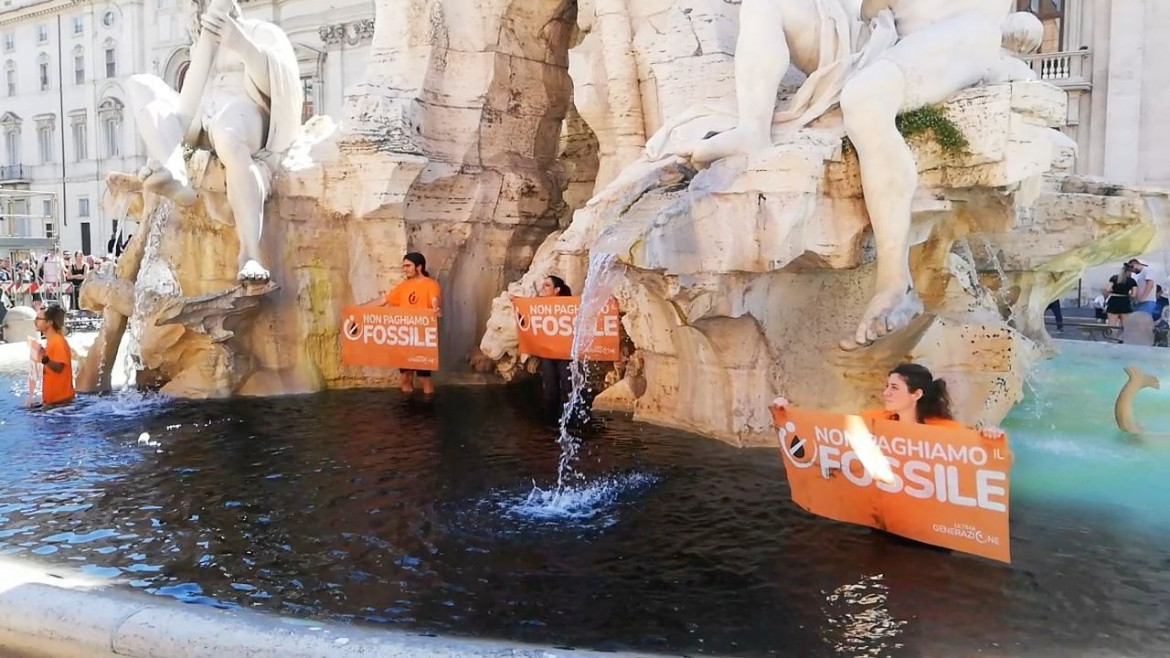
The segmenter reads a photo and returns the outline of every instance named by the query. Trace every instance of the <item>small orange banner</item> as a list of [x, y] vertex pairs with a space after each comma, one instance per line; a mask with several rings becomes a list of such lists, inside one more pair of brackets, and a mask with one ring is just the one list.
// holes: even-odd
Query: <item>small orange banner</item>
[[779, 410], [771, 408], [793, 501], [806, 511], [835, 520], [872, 527], [922, 542], [1009, 563], [1009, 472], [1012, 458], [1006, 440], [985, 440], [977, 431], [822, 413], [795, 409]]
[[[514, 298], [519, 342], [519, 348], [522, 353], [543, 358], [566, 360], [571, 359], [575, 323], [580, 304], [580, 297], [565, 297]], [[586, 361], [618, 361], [620, 354], [620, 322], [616, 300], [609, 299], [596, 321], [595, 334], [584, 355]]]
[[439, 331], [435, 310], [398, 307], [360, 306], [344, 308], [341, 332], [341, 349], [342, 363], [346, 365], [383, 367], [418, 370], [439, 370]]

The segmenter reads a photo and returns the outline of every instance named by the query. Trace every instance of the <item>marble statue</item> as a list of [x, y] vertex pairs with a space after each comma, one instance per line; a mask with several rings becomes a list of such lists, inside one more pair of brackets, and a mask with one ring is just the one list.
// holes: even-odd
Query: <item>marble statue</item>
[[[859, 157], [864, 194], [877, 252], [876, 290], [852, 338], [841, 342], [845, 350], [864, 346], [906, 326], [924, 310], [912, 283], [909, 262], [912, 198], [919, 182], [913, 153], [895, 126], [895, 117], [901, 112], [944, 101], [954, 93], [987, 80], [1003, 81], [1031, 76], [1030, 70], [1015, 58], [1005, 58], [1000, 45], [1022, 49], [1038, 46], [1039, 22], [1028, 14], [1015, 15], [1009, 24], [1010, 0], [743, 0], [734, 66], [738, 117], [733, 129], [675, 150], [700, 166], [737, 154], [750, 154], [770, 146], [776, 122], [798, 129], [838, 102], [841, 106], [845, 130]], [[786, 111], [774, 116], [777, 92], [790, 63], [809, 76]]]
[[191, 183], [184, 155], [187, 149], [211, 149], [224, 168], [226, 199], [205, 195], [209, 213], [226, 223], [234, 223], [240, 241], [238, 280], [243, 283], [265, 283], [271, 277], [261, 258], [260, 241], [274, 160], [291, 146], [300, 129], [303, 95], [296, 56], [288, 37], [273, 23], [243, 18], [238, 0], [213, 0], [199, 20], [200, 31], [192, 52], [192, 61], [181, 92], [177, 93], [157, 76], [142, 74], [131, 76], [127, 84], [128, 98], [149, 156], [148, 164], [138, 173], [137, 180], [123, 174], [110, 174], [110, 189], [122, 192], [134, 187], [166, 197], [181, 206], [192, 206], [199, 196]]

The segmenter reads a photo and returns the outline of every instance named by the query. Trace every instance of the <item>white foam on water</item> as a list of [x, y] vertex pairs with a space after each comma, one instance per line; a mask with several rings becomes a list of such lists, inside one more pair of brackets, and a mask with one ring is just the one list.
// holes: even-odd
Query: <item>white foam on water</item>
[[562, 486], [547, 490], [535, 485], [529, 493], [519, 498], [511, 498], [500, 501], [500, 505], [507, 517], [537, 521], [591, 521], [610, 514], [623, 496], [650, 487], [658, 481], [658, 477], [648, 473], [630, 472], [601, 478], [576, 485]]

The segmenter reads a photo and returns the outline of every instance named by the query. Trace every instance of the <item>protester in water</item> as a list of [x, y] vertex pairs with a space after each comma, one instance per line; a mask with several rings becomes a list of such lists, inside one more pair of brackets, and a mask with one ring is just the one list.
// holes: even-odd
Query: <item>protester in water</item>
[[61, 404], [72, 401], [75, 395], [73, 382], [71, 350], [64, 335], [65, 311], [59, 304], [53, 304], [37, 312], [35, 320], [36, 328], [46, 337], [46, 346], [39, 348], [37, 356], [44, 368], [42, 389], [43, 393], [43, 404], [47, 406]]
[[[546, 407], [550, 409], [561, 409], [568, 400], [571, 393], [570, 372], [570, 360], [542, 359], [540, 366], [542, 385], [543, 399]], [[539, 292], [539, 297], [563, 297], [572, 296], [572, 291], [562, 278], [554, 275], [550, 275], [541, 281]]]
[[[918, 364], [906, 363], [896, 366], [889, 374], [882, 394], [883, 408], [861, 413], [862, 418], [917, 423], [952, 428], [966, 427], [954, 419], [946, 382], [941, 379], [935, 379], [929, 369]], [[1005, 435], [1002, 429], [994, 426], [979, 427], [979, 431], [986, 439], [1002, 439]], [[780, 397], [773, 401], [772, 406], [782, 410], [790, 405], [787, 399]]]
[[[441, 290], [439, 284], [429, 276], [424, 255], [415, 252], [405, 254], [402, 266], [402, 271], [406, 278], [386, 295], [383, 301], [383, 306], [429, 309], [433, 309], [437, 317], [441, 317]], [[434, 389], [431, 371], [403, 369], [401, 373], [401, 389], [403, 393], [413, 393], [416, 374], [420, 380], [424, 395], [433, 395]]]

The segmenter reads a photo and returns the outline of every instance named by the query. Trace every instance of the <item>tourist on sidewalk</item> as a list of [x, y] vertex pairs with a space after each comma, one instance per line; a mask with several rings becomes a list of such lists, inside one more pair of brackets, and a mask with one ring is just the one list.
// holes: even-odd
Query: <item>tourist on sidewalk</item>
[[70, 309], [76, 311], [81, 309], [79, 303], [81, 286], [89, 272], [89, 266], [82, 252], [76, 251], [68, 268], [68, 280], [73, 288], [70, 294]]
[[1146, 270], [1148, 264], [1138, 258], [1134, 258], [1127, 263], [1136, 285], [1133, 305], [1135, 311], [1149, 313], [1155, 321], [1159, 318], [1155, 313], [1156, 308], [1155, 287], [1155, 282]]
[[1110, 285], [1104, 291], [1107, 298], [1106, 307], [1109, 325], [1118, 326], [1123, 325], [1125, 317], [1133, 312], [1133, 298], [1138, 285], [1131, 275], [1131, 267], [1127, 262], [1120, 273], [1109, 278]]
[[1054, 300], [1047, 306], [1046, 311], [1051, 311], [1055, 317], [1056, 327], [1058, 332], [1063, 332], [1063, 320], [1062, 311], [1059, 299]]

